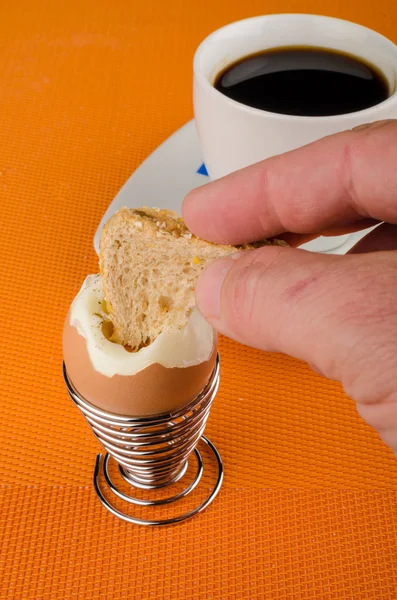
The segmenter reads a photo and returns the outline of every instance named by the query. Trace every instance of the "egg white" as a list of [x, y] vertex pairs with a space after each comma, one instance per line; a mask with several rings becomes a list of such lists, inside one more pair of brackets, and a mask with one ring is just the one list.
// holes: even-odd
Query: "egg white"
[[103, 311], [103, 295], [100, 275], [89, 275], [84, 282], [81, 289], [72, 304], [70, 312], [70, 325], [76, 328], [79, 334], [85, 338], [90, 359], [95, 370], [103, 375], [110, 377], [117, 375], [133, 375], [153, 364], [157, 363], [167, 368], [180, 367], [190, 367], [209, 360], [216, 340], [214, 330], [195, 307], [192, 312], [190, 317], [185, 327], [181, 329], [175, 328], [165, 330], [148, 346], [141, 349], [137, 352], [128, 352], [122, 345], [111, 342], [104, 335], [102, 331], [103, 320], [107, 318]]

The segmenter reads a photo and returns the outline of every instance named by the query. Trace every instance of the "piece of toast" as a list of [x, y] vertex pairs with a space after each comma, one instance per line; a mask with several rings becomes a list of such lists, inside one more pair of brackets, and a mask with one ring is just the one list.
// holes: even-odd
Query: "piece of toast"
[[286, 245], [277, 240], [259, 242], [251, 245], [235, 246], [213, 244], [196, 237], [187, 228], [182, 218], [172, 211], [145, 207], [141, 209], [122, 208], [110, 218], [102, 230], [100, 246], [100, 266], [103, 290], [110, 319], [113, 325], [112, 341], [123, 344], [134, 352], [153, 342], [160, 333], [168, 327], [184, 327], [195, 304], [194, 290], [198, 276], [205, 266], [214, 260], [234, 253], [238, 250], [251, 249], [269, 244]]

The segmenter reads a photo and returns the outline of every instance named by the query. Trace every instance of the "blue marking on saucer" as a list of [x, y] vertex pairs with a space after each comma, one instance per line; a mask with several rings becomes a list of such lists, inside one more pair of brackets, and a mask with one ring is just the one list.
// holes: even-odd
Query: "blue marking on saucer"
[[208, 173], [204, 163], [198, 168], [197, 173], [201, 175], [206, 176], [208, 177]]

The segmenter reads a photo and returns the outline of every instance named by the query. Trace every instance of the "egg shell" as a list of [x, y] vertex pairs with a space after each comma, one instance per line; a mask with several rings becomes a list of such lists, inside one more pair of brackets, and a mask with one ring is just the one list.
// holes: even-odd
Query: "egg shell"
[[76, 328], [70, 325], [68, 316], [65, 323], [63, 334], [63, 356], [69, 379], [80, 395], [90, 403], [99, 408], [109, 412], [132, 417], [153, 415], [173, 411], [183, 407], [193, 400], [206, 385], [215, 366], [217, 350], [216, 344], [209, 360], [198, 365], [184, 368], [166, 368], [159, 364], [154, 364], [132, 376], [115, 375], [110, 378], [97, 372], [93, 367], [88, 352], [85, 338], [80, 336]]

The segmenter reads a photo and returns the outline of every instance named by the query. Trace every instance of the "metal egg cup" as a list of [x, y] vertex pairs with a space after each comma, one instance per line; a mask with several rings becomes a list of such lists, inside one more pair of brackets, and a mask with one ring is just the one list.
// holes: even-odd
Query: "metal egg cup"
[[[214, 499], [220, 490], [223, 479], [223, 465], [218, 451], [212, 442], [203, 435], [211, 406], [219, 386], [219, 355], [217, 355], [215, 367], [206, 385], [193, 401], [177, 411], [145, 417], [132, 417], [115, 414], [99, 409], [85, 400], [74, 387], [63, 363], [63, 374], [69, 396], [84, 415], [92, 430], [106, 451], [105, 456], [97, 454], [93, 477], [94, 488], [100, 501], [113, 515], [130, 523], [149, 526], [171, 525], [181, 522], [203, 511]], [[166, 519], [141, 519], [120, 511], [106, 498], [100, 484], [101, 473], [110, 491], [119, 498], [130, 504], [149, 507], [170, 504], [186, 497], [199, 485], [204, 469], [203, 458], [198, 447], [199, 442], [205, 444], [214, 456], [217, 467], [216, 481], [212, 490], [200, 504], [191, 510]], [[195, 456], [197, 467], [194, 479], [180, 492], [163, 499], [141, 499], [125, 493], [119, 489], [112, 479], [109, 472], [109, 463], [112, 459], [117, 463], [120, 476], [133, 487], [146, 490], [158, 490], [181, 480], [187, 471], [189, 458]]]

